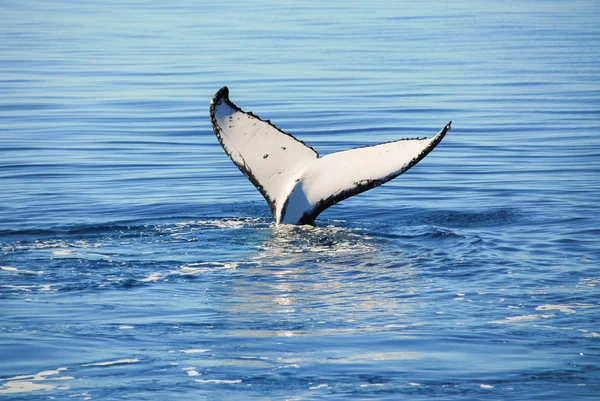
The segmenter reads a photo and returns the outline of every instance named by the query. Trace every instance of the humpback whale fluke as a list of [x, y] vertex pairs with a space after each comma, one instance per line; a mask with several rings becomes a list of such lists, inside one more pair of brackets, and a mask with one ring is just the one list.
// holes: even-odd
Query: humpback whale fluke
[[436, 147], [451, 128], [451, 121], [433, 137], [425, 138], [403, 139], [371, 146], [350, 149], [320, 157], [316, 151], [291, 135], [284, 132], [267, 120], [263, 120], [250, 112], [245, 112], [230, 101], [228, 87], [222, 87], [211, 100], [210, 114], [214, 132], [225, 151], [234, 163], [258, 189], [267, 201], [277, 224], [313, 224], [316, 217], [327, 208], [347, 198], [380, 185], [402, 174], [421, 160]]

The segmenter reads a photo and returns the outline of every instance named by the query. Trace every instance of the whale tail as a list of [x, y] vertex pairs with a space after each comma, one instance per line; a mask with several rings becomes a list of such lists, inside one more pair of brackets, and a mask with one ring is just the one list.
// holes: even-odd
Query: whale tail
[[234, 163], [265, 197], [277, 224], [313, 224], [316, 217], [327, 208], [347, 198], [380, 185], [402, 174], [421, 160], [436, 147], [451, 128], [451, 121], [435, 135], [429, 138], [403, 139], [371, 146], [350, 149], [320, 157], [316, 151], [291, 135], [282, 131], [268, 120], [263, 120], [250, 112], [245, 112], [230, 101], [228, 87], [222, 87], [211, 100], [210, 114], [214, 132], [225, 151]]

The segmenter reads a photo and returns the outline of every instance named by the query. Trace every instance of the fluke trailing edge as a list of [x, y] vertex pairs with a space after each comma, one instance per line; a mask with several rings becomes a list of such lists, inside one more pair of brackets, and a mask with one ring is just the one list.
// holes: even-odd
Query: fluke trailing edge
[[451, 128], [451, 122], [434, 136], [429, 138], [406, 139], [347, 150], [320, 157], [316, 151], [291, 135], [280, 130], [268, 120], [262, 120], [250, 112], [245, 112], [230, 101], [228, 87], [222, 87], [211, 100], [210, 113], [214, 132], [226, 152], [234, 163], [256, 187], [266, 199], [277, 224], [313, 224], [316, 217], [327, 208], [347, 198], [385, 183], [405, 172], [431, 152]]

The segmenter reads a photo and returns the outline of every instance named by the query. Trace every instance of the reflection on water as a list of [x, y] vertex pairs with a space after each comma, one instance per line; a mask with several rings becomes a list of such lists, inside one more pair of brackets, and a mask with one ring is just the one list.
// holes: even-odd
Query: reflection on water
[[[250, 301], [240, 304], [248, 310], [236, 309], [241, 319], [248, 314], [257, 313], [281, 315], [279, 323], [288, 322], [290, 327], [297, 325], [296, 331], [285, 331], [285, 335], [322, 335], [327, 333], [344, 332], [348, 323], [352, 325], [357, 321], [353, 318], [343, 319], [338, 310], [352, 305], [354, 315], [379, 313], [388, 314], [391, 319], [397, 319], [410, 311], [409, 304], [404, 297], [410, 297], [416, 293], [414, 277], [415, 273], [411, 268], [410, 261], [398, 258], [392, 260], [382, 253], [385, 242], [373, 240], [366, 231], [359, 231], [333, 226], [315, 227], [273, 226], [270, 237], [258, 247], [257, 254], [248, 258], [256, 266], [247, 266], [245, 275], [233, 281], [236, 295]], [[316, 321], [306, 318], [315, 310], [315, 315], [324, 316], [316, 310], [325, 308], [329, 310], [330, 319]], [[302, 322], [294, 317], [295, 312], [301, 316]], [[367, 326], [359, 330], [370, 330]]]
[[285, 265], [320, 259], [325, 260], [329, 257], [357, 257], [363, 254], [375, 251], [377, 246], [368, 235], [368, 233], [348, 227], [330, 225], [323, 227], [311, 226], [272, 225], [269, 237], [259, 247], [260, 253], [250, 258], [257, 261], [266, 260], [281, 260]]

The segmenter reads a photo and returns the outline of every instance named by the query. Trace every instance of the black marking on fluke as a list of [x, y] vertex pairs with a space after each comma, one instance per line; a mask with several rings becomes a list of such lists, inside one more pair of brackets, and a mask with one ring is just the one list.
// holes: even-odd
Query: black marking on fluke
[[[314, 221], [319, 214], [331, 206], [350, 197], [381, 185], [404, 173], [415, 165], [431, 152], [441, 141], [451, 128], [452, 120], [444, 128], [437, 138], [403, 168], [399, 171], [380, 179], [358, 181], [353, 188], [341, 191], [319, 201], [311, 211], [304, 214], [299, 221], [299, 224], [314, 224]], [[320, 157], [317, 151], [292, 135], [280, 129], [269, 120], [264, 120], [251, 112], [246, 112], [229, 100], [229, 88], [225, 85], [215, 95], [211, 101], [210, 110], [211, 122], [215, 133], [220, 143], [232, 161], [253, 184], [265, 198], [270, 207], [273, 218], [277, 220], [276, 211], [276, 200], [271, 198], [252, 172], [240, 154], [241, 164], [231, 157], [231, 150], [227, 148], [222, 137], [222, 129], [217, 123], [215, 113], [216, 106], [224, 102], [232, 109], [256, 118], [274, 128], [281, 133], [288, 136], [297, 142], [312, 150], [318, 159]], [[408, 138], [365, 146], [360, 148], [371, 147], [389, 143], [407, 140], [417, 140], [428, 139], [424, 138]], [[284, 201], [281, 212], [281, 221], [285, 215], [289, 198]], [[269, 154], [264, 154], [263, 159], [267, 158]], [[295, 179], [296, 184], [301, 180]], [[353, 148], [341, 152], [357, 149]], [[280, 149], [286, 150], [285, 146]]]

